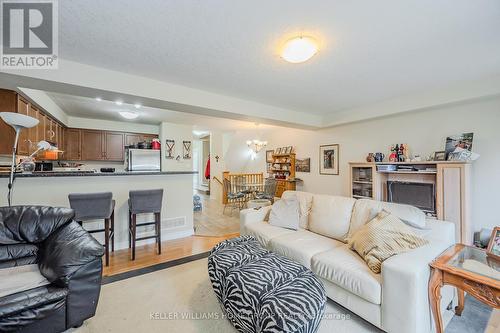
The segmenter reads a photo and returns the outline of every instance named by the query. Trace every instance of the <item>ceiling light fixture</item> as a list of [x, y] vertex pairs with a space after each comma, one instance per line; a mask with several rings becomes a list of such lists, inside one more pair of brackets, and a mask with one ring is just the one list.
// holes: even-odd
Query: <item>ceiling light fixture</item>
[[139, 116], [137, 113], [128, 111], [120, 111], [119, 113], [123, 118], [128, 119], [130, 120], [135, 119]]
[[95, 101], [102, 101], [102, 99], [103, 98], [99, 97], [94, 98], [97, 100]]
[[318, 44], [316, 40], [311, 37], [301, 36], [300, 37], [296, 37], [289, 40], [285, 43], [283, 48], [281, 52], [281, 57], [285, 60], [291, 63], [301, 63], [306, 61], [313, 57], [317, 53], [318, 49]]
[[134, 103], [135, 108], [137, 109], [141, 108], [141, 104], [136, 103], [135, 105]]
[[114, 102], [118, 105], [122, 105], [124, 103], [122, 101], [118, 100]]

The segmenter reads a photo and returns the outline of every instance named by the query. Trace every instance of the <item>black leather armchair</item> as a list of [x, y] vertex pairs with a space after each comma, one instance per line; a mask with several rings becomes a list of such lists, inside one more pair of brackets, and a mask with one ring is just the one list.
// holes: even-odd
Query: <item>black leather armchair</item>
[[0, 269], [29, 264], [38, 264], [40, 272], [51, 284], [9, 295], [0, 298], [0, 332], [9, 331], [36, 332], [61, 332], [72, 327], [79, 326], [87, 319], [95, 315], [101, 284], [103, 247], [92, 236], [73, 220], [74, 214], [72, 209], [35, 206], [0, 207]]

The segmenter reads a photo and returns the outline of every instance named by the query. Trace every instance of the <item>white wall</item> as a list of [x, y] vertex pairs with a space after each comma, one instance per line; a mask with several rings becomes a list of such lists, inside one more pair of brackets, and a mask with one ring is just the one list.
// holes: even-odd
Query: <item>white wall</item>
[[[279, 128], [264, 130], [258, 132], [249, 130], [232, 133], [225, 143], [229, 146], [224, 157], [226, 169], [232, 172], [265, 172], [265, 149], [259, 153], [256, 160], [251, 160], [245, 141], [256, 137], [269, 142], [267, 149], [292, 145], [296, 148], [297, 158], [311, 157], [311, 173], [297, 173], [297, 177], [302, 178], [304, 182], [300, 189], [311, 192], [331, 194], [348, 195], [349, 181], [348, 161], [364, 161], [368, 152], [382, 152], [387, 155], [390, 145], [397, 143], [408, 143], [412, 154], [427, 156], [435, 151], [444, 150], [446, 136], [466, 132], [475, 132], [473, 150], [481, 155], [480, 159], [473, 164], [473, 190], [472, 201], [474, 226], [476, 230], [482, 227], [491, 228], [500, 224], [496, 208], [498, 202], [500, 187], [500, 173], [497, 168], [500, 163], [499, 145], [500, 141], [500, 97], [490, 99], [475, 101], [412, 113], [408, 113], [335, 127], [329, 129], [314, 131]], [[340, 143], [340, 176], [318, 175], [319, 144]]]
[[[193, 171], [193, 159], [183, 159], [183, 141], [191, 141], [191, 152], [193, 147], [193, 141], [192, 126], [162, 122], [160, 126], [160, 138], [162, 153], [162, 171]], [[168, 139], [175, 140], [173, 159], [166, 159], [166, 140]], [[192, 180], [191, 182], [191, 190], [193, 187]], [[176, 157], [180, 157], [177, 160]]]

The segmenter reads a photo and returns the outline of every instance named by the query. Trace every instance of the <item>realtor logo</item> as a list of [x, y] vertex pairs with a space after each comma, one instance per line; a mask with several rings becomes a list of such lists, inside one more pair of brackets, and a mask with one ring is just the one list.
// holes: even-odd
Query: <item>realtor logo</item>
[[58, 44], [57, 9], [57, 0], [29, 0], [25, 1], [13, 0], [0, 0], [1, 8], [2, 30], [1, 57], [0, 68], [5, 69], [56, 69], [58, 65]]

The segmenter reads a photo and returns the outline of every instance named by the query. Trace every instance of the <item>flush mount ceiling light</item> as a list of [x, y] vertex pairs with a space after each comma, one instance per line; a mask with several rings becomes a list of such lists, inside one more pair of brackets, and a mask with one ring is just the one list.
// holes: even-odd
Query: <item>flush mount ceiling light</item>
[[137, 109], [141, 108], [141, 104], [137, 103], [133, 105], [135, 106], [134, 107]]
[[316, 40], [311, 37], [301, 36], [290, 39], [285, 43], [281, 52], [281, 57], [285, 60], [291, 63], [301, 63], [306, 61], [313, 57], [317, 53], [318, 49], [318, 44]]
[[114, 102], [118, 105], [122, 105], [124, 103], [122, 101], [118, 100]]
[[95, 101], [102, 101], [102, 99], [103, 98], [99, 97], [94, 98], [97, 100]]
[[128, 119], [130, 120], [135, 119], [139, 116], [137, 113], [128, 111], [120, 111], [119, 113], [123, 118]]

